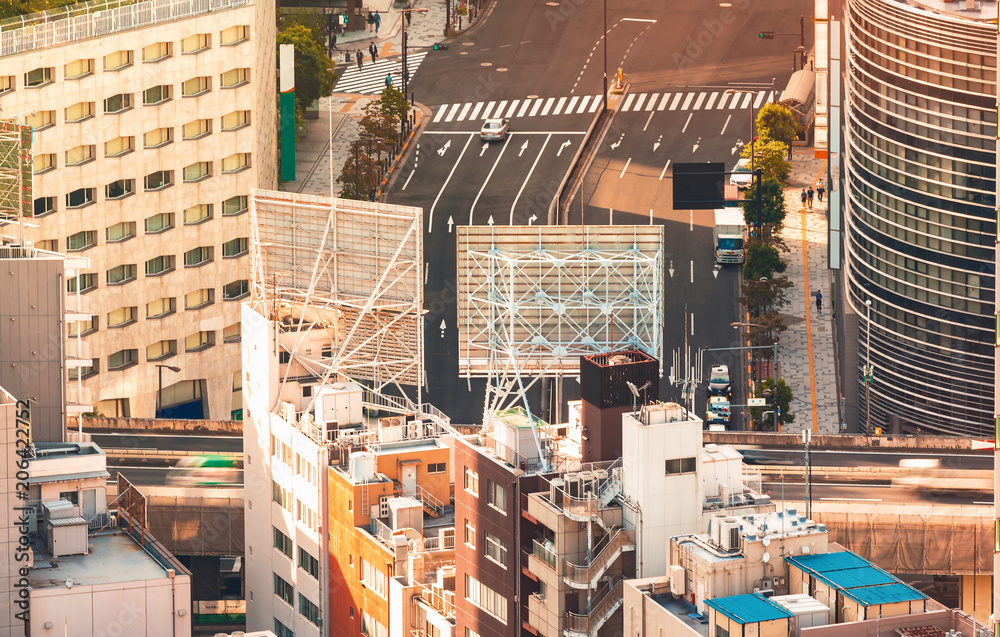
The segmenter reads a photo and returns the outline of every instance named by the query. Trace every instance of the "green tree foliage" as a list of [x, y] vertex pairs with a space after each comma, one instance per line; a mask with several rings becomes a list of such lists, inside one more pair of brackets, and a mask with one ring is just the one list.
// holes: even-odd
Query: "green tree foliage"
[[76, 0], [0, 0], [0, 20], [42, 11], [47, 11], [68, 5], [75, 4]]
[[335, 81], [334, 64], [326, 55], [323, 42], [311, 29], [301, 24], [293, 23], [281, 29], [277, 34], [276, 40], [277, 44], [292, 44], [295, 48], [295, 85], [296, 107], [303, 111], [320, 97], [330, 94]]
[[[781, 183], [775, 179], [765, 178], [762, 184], [761, 191], [762, 195], [761, 218], [762, 227], [757, 235], [758, 239], [769, 245], [785, 247], [780, 237], [786, 212], [784, 193]], [[744, 190], [744, 199], [740, 204], [744, 211], [744, 216], [748, 227], [754, 227], [757, 219], [754, 199], [756, 195], [756, 186], [755, 184]]]
[[[755, 428], [766, 430], [773, 429], [773, 414], [767, 414], [767, 419], [763, 420], [763, 414], [773, 409], [774, 400], [775, 382], [773, 377], [766, 379], [758, 385], [755, 391], [755, 397], [763, 397], [765, 391], [771, 392], [772, 397], [767, 408], [751, 408], [751, 416], [755, 424]], [[783, 379], [778, 379], [777, 384], [777, 404], [780, 409], [780, 414], [778, 420], [781, 426], [789, 425], [794, 422], [795, 416], [791, 413], [790, 406], [793, 396], [792, 390]]]
[[381, 173], [378, 161], [366, 153], [367, 147], [366, 143], [362, 141], [354, 141], [352, 150], [356, 151], [345, 162], [337, 181], [341, 186], [340, 196], [343, 198], [359, 200], [369, 200], [371, 191], [378, 189], [381, 178]]
[[780, 142], [787, 148], [796, 137], [799, 124], [798, 118], [793, 111], [786, 107], [775, 103], [768, 103], [759, 109], [756, 119], [758, 136], [761, 141], [773, 141]]
[[762, 179], [772, 179], [784, 183], [790, 174], [791, 164], [786, 160], [788, 146], [782, 142], [771, 140], [759, 139], [751, 144], [744, 145], [741, 153], [742, 157], [749, 158], [752, 150], [754, 157], [754, 167], [762, 169]]
[[773, 278], [775, 273], [783, 273], [788, 266], [780, 257], [778, 250], [760, 242], [753, 242], [747, 247], [743, 272], [744, 280], [757, 281], [762, 278]]
[[411, 107], [404, 94], [399, 90], [393, 87], [388, 87], [382, 91], [379, 101], [379, 112], [387, 116], [391, 116], [396, 118], [397, 122], [402, 120], [407, 114]]

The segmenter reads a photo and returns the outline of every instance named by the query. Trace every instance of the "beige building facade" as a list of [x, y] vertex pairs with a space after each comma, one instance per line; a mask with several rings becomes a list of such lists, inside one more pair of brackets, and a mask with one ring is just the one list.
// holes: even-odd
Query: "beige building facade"
[[82, 333], [91, 365], [70, 370], [90, 391], [95, 410], [107, 416], [153, 417], [157, 410], [157, 395], [162, 373], [161, 407], [169, 414], [223, 420], [241, 416], [239, 301], [249, 294], [247, 199], [250, 188], [276, 186], [275, 4], [236, 0], [149, 0], [126, 6], [98, 3], [75, 6], [72, 16], [26, 16], [26, 26], [0, 32], [0, 114], [33, 125], [34, 217], [26, 233], [36, 247], [89, 257], [90, 269], [66, 280], [68, 292], [80, 291], [77, 313], [90, 319], [68, 324], [69, 334]]

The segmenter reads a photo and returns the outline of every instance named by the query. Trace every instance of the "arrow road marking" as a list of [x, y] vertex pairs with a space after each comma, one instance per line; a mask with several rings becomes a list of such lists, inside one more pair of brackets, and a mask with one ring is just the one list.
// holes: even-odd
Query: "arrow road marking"
[[429, 262], [425, 264], [425, 268], [424, 285], [427, 285], [428, 280], [429, 276]]
[[525, 140], [522, 146], [519, 150], [519, 152], [518, 157], [522, 156], [528, 146], [528, 140]]
[[695, 331], [695, 315], [692, 311], [689, 315], [690, 321], [690, 335], [694, 337]]
[[739, 149], [743, 147], [743, 142], [739, 138], [731, 149], [731, 155], [735, 154]]
[[[429, 218], [426, 232], [431, 233], [433, 229], [433, 218], [434, 210], [444, 191], [453, 176], [464, 153], [467, 149], [473, 138], [474, 134], [469, 134], [468, 139], [463, 149], [448, 175], [448, 176], [438, 193], [431, 207], [429, 214]], [[439, 149], [438, 153], [443, 155]]]
[[498, 165], [511, 139], [511, 136], [507, 136], [502, 148], [495, 161], [490, 171], [475, 198], [469, 212], [469, 225], [473, 225], [473, 214], [476, 206], [482, 194], [490, 181], [492, 176]]
[[453, 228], [454, 223], [452, 215], [451, 217], [450, 215], [447, 221], [448, 228], [448, 232], [451, 233]]
[[572, 143], [568, 140], [561, 144], [558, 151], [557, 152], [557, 157], [560, 156], [563, 149], [570, 145]]
[[533, 214], [529, 217], [528, 221], [528, 225], [531, 226], [533, 222], [537, 220], [537, 215]]
[[544, 141], [538, 154], [522, 184], [511, 206], [509, 217], [509, 225], [513, 225], [513, 218], [516, 205], [541, 157], [549, 141], [551, 140], [552, 134], [549, 134]]
[[481, 158], [488, 148], [489, 144], [486, 142], [484, 142], [479, 157], [480, 155]]
[[492, 227], [494, 224], [494, 220], [492, 215], [490, 215], [488, 220], [487, 223], [488, 225]]
[[661, 145], [662, 135], [660, 135], [657, 140], [653, 145], [653, 152], [656, 152]]
[[441, 333], [441, 338], [444, 338], [445, 334], [446, 327], [446, 323], [443, 319], [442, 321], [439, 328]]
[[699, 136], [692, 149], [692, 154], [697, 151], [700, 145], [700, 142], [702, 138]]
[[673, 277], [675, 270], [673, 266], [673, 262], [671, 259], [669, 262], [669, 266], [668, 271], [671, 278]]
[[610, 147], [612, 149], [617, 149], [620, 145], [621, 144], [624, 137], [625, 133], [623, 132], [617, 142], [611, 144]]
[[686, 130], [693, 116], [693, 112], [688, 114], [690, 115], [689, 116], [686, 121], [685, 124], [682, 129], [682, 133], [686, 132]]
[[714, 267], [713, 272], [713, 277], [717, 279], [718, 274], [721, 269], [721, 265], [716, 264]]
[[450, 139], [446, 141], [446, 142], [437, 152], [442, 158], [450, 147], [451, 143]]

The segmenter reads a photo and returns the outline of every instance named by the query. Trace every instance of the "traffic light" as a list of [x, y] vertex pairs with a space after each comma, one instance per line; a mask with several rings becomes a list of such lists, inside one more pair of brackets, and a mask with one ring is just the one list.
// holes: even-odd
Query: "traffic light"
[[348, 24], [349, 14], [345, 13], [342, 16], [343, 20], [343, 24], [346, 25]]
[[433, 46], [433, 50], [437, 51], [440, 50], [448, 50], [449, 46], [447, 43], [435, 43]]
[[759, 32], [758, 37], [761, 39], [773, 39], [775, 36], [775, 32], [771, 31], [762, 31], [764, 32]]

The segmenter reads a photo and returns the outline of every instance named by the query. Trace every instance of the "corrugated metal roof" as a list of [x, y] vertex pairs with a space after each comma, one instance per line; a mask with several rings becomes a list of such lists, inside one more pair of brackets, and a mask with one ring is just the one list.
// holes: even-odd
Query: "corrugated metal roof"
[[865, 606], [869, 606], [908, 601], [927, 599], [927, 595], [901, 582], [878, 586], [870, 586], [843, 591], [845, 596]]
[[777, 604], [757, 594], [744, 594], [734, 596], [705, 600], [705, 604], [726, 616], [742, 624], [747, 624], [773, 620], [790, 618], [794, 616]]
[[785, 560], [809, 572], [816, 573], [824, 573], [832, 571], [871, 566], [870, 562], [849, 551], [831, 553], [803, 555], [786, 557]]
[[813, 574], [817, 579], [826, 583], [835, 588], [842, 589], [851, 589], [866, 586], [875, 586], [899, 582], [900, 580], [879, 568], [871, 566], [857, 568], [844, 569]]

